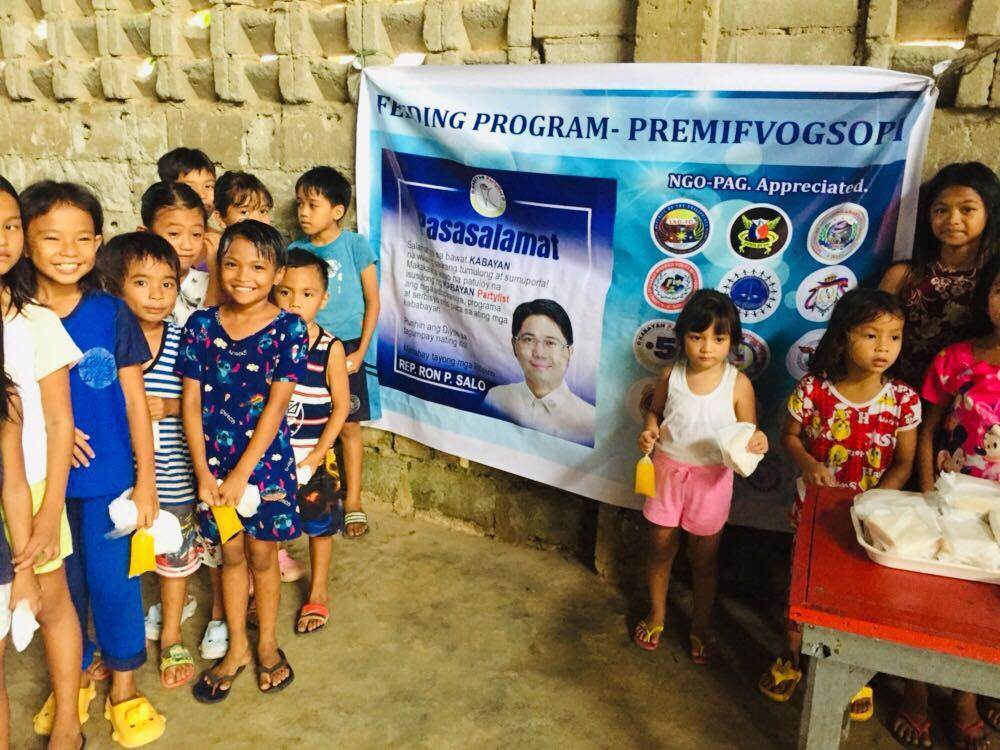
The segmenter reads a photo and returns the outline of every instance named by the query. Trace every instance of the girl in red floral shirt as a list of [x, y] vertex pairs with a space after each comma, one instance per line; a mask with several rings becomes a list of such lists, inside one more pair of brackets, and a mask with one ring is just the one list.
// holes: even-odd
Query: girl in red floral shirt
[[[861, 492], [872, 488], [901, 489], [912, 472], [922, 405], [916, 391], [891, 375], [903, 344], [904, 314], [897, 300], [887, 292], [860, 288], [847, 293], [835, 306], [828, 328], [813, 355], [808, 374], [797, 385], [789, 400], [790, 417], [784, 430], [783, 445], [802, 472], [804, 483], [828, 487], [842, 487]], [[765, 695], [779, 703], [789, 700], [802, 676], [799, 660], [802, 633], [789, 621], [785, 651], [761, 678], [758, 686]], [[867, 685], [851, 700], [851, 717], [856, 720], [867, 720], [873, 713], [872, 691]], [[797, 527], [803, 500], [798, 497], [792, 512], [793, 527]]]

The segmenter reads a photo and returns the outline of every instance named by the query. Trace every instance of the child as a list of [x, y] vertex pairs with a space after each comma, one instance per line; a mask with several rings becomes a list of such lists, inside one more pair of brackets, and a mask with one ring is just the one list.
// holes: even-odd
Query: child
[[174, 372], [182, 329], [166, 321], [177, 300], [181, 266], [177, 254], [165, 239], [147, 232], [135, 232], [116, 236], [102, 251], [107, 286], [124, 300], [138, 320], [150, 350], [156, 353], [143, 369], [147, 400], [154, 425], [154, 441], [157, 490], [161, 510], [177, 516], [183, 537], [181, 548], [173, 554], [158, 555], [156, 559], [162, 607], [162, 629], [159, 636], [161, 683], [168, 689], [183, 686], [194, 676], [194, 661], [183, 644], [181, 633], [182, 613], [186, 599], [186, 579], [200, 568], [201, 550], [194, 513], [195, 499], [192, 469], [180, 417], [181, 379]]
[[[697, 665], [710, 661], [710, 616], [716, 591], [718, 545], [732, 501], [733, 471], [724, 465], [715, 438], [716, 430], [740, 421], [756, 423], [755, 396], [750, 380], [727, 361], [733, 342], [741, 341], [741, 325], [737, 311], [729, 298], [713, 289], [695, 292], [682, 311], [676, 323], [677, 360], [666, 368], [658, 380], [639, 440], [640, 451], [647, 454], [657, 447], [654, 457], [657, 495], [647, 499], [642, 513], [651, 524], [648, 576], [651, 610], [636, 626], [632, 639], [641, 649], [656, 650], [664, 627], [666, 598], [671, 567], [680, 541], [679, 527], [688, 533], [688, 554], [693, 568], [694, 608], [690, 637], [690, 656]], [[751, 452], [766, 453], [767, 437], [758, 429], [747, 446]]]
[[[6, 353], [4, 365], [18, 393], [25, 477], [30, 487], [34, 515], [29, 539], [16, 558], [16, 563], [32, 562], [42, 593], [42, 608], [39, 619], [53, 691], [33, 720], [38, 734], [49, 735], [51, 748], [76, 748], [80, 742], [80, 723], [88, 718], [88, 707], [96, 692], [92, 685], [80, 689], [81, 636], [62, 561], [72, 553], [73, 547], [65, 509], [65, 496], [74, 439], [74, 429], [70, 398], [70, 368], [83, 356], [52, 311], [31, 301], [32, 269], [23, 255], [23, 232], [17, 192], [0, 176], [0, 302], [3, 312], [3, 346]], [[99, 662], [93, 666], [91, 677], [107, 677], [106, 669]]]
[[195, 191], [185, 184], [158, 182], [150, 186], [143, 195], [141, 201], [141, 215], [144, 226], [138, 228], [150, 231], [166, 240], [176, 252], [180, 269], [180, 284], [175, 305], [169, 316], [169, 322], [183, 326], [192, 312], [205, 307], [207, 298], [218, 296], [209, 290], [213, 286], [210, 271], [199, 270], [193, 266], [204, 256], [207, 211]]
[[[158, 513], [153, 460], [152, 426], [143, 385], [141, 365], [150, 358], [149, 349], [133, 314], [123, 302], [101, 291], [96, 262], [104, 217], [98, 200], [86, 188], [75, 184], [44, 181], [27, 188], [21, 196], [21, 211], [38, 300], [62, 318], [64, 328], [85, 356], [71, 372], [70, 384], [76, 439], [67, 489], [67, 508], [75, 553], [64, 562], [82, 633], [86, 634], [91, 609], [103, 662], [113, 673], [105, 712], [112, 722], [113, 736], [124, 745], [136, 747], [157, 739], [164, 731], [164, 721], [145, 697], [138, 695], [133, 671], [145, 662], [146, 654], [139, 577], [129, 578], [130, 537], [110, 539], [105, 535], [113, 529], [108, 512], [109, 503], [129, 488], [138, 511], [138, 528], [147, 528]], [[83, 669], [91, 667], [96, 646], [88, 637], [84, 638]], [[84, 686], [90, 685], [89, 675], [84, 674]]]
[[318, 257], [304, 250], [294, 249], [289, 251], [285, 276], [276, 287], [275, 300], [282, 309], [301, 316], [307, 325], [310, 346], [305, 377], [295, 388], [289, 407], [288, 420], [300, 478], [312, 477], [300, 482], [298, 501], [303, 530], [309, 537], [312, 568], [311, 584], [306, 604], [300, 609], [295, 631], [304, 634], [324, 627], [329, 617], [327, 582], [332, 551], [332, 535], [343, 529], [343, 494], [334, 456], [332, 466], [328, 463], [334, 443], [347, 418], [350, 397], [344, 349], [341, 341], [315, 323], [317, 312], [328, 301], [326, 264]]
[[[9, 748], [10, 709], [3, 666], [3, 659], [7, 635], [10, 630], [13, 609], [22, 601], [27, 601], [31, 611], [38, 614], [41, 603], [41, 591], [33, 570], [31, 559], [23, 559], [15, 570], [11, 547], [15, 552], [22, 553], [32, 532], [32, 497], [25, 473], [22, 443], [22, 411], [16, 388], [4, 367], [4, 348], [0, 342], [0, 474], [2, 478], [2, 495], [3, 513], [0, 517], [0, 747]], [[76, 748], [83, 744], [77, 724], [77, 735], [72, 744], [66, 743], [62, 746]], [[57, 747], [60, 742], [54, 741], [48, 747]]]
[[[782, 443], [800, 470], [805, 484], [846, 488], [859, 492], [874, 488], [901, 489], [911, 474], [916, 446], [916, 430], [921, 418], [921, 403], [915, 391], [891, 375], [903, 344], [904, 314], [897, 300], [887, 292], [858, 288], [847, 293], [835, 306], [828, 326], [810, 362], [809, 373], [797, 385], [789, 399], [789, 412]], [[802, 676], [799, 653], [802, 635], [790, 621], [784, 653], [760, 679], [759, 688], [768, 697], [781, 703], [790, 699]], [[873, 713], [872, 690], [866, 686], [852, 700], [851, 713], [854, 720], [867, 720]], [[797, 492], [792, 512], [792, 529], [797, 529], [803, 501]]]
[[378, 417], [377, 404], [369, 405], [368, 372], [374, 372], [374, 365], [368, 362], [369, 348], [375, 333], [379, 312], [379, 295], [376, 258], [365, 238], [340, 226], [350, 202], [351, 188], [346, 179], [331, 167], [316, 167], [303, 174], [296, 183], [296, 198], [299, 223], [306, 236], [291, 243], [290, 248], [301, 248], [316, 254], [326, 262], [331, 283], [330, 300], [318, 313], [317, 323], [342, 341], [347, 355], [347, 369], [350, 376], [351, 410], [341, 433], [347, 493], [345, 501], [345, 534], [349, 539], [363, 536], [368, 530], [367, 517], [361, 506], [361, 480], [363, 461], [361, 422]]
[[901, 361], [900, 377], [913, 386], [918, 388], [932, 359], [943, 347], [963, 339], [971, 318], [970, 302], [979, 269], [1000, 250], [1000, 182], [991, 169], [978, 162], [949, 164], [921, 188], [912, 261], [891, 266], [880, 283], [880, 288], [899, 296], [906, 315], [908, 353]]
[[221, 284], [227, 301], [220, 307], [194, 313], [186, 325], [177, 371], [183, 378], [182, 416], [198, 487], [201, 534], [218, 543], [219, 533], [208, 506], [237, 506], [250, 483], [259, 490], [261, 502], [254, 516], [243, 519], [244, 532], [223, 543], [223, 591], [230, 646], [225, 657], [199, 677], [192, 690], [199, 701], [215, 704], [227, 698], [233, 682], [251, 660], [246, 624], [248, 600], [247, 549], [254, 576], [259, 620], [257, 653], [259, 690], [268, 693], [284, 689], [294, 680], [294, 672], [277, 643], [276, 628], [280, 581], [277, 563], [277, 542], [298, 537], [301, 532], [295, 497], [297, 490], [294, 459], [285, 414], [296, 383], [304, 379], [309, 342], [306, 324], [297, 316], [283, 311], [269, 301], [274, 285], [282, 280], [287, 254], [281, 235], [270, 226], [250, 219], [230, 226], [222, 236], [218, 257]]
[[166, 183], [180, 183], [191, 187], [199, 197], [204, 205], [206, 217], [210, 217], [214, 210], [214, 191], [216, 180], [216, 168], [211, 160], [202, 150], [183, 147], [179, 147], [162, 155], [156, 164], [160, 181]]
[[[146, 229], [167, 240], [177, 253], [181, 279], [174, 307], [167, 320], [181, 327], [195, 310], [204, 309], [218, 298], [218, 281], [214, 247], [207, 252], [203, 250], [208, 234], [206, 230], [207, 211], [188, 185], [159, 182], [149, 187], [142, 197], [141, 213]], [[221, 658], [228, 648], [228, 637], [224, 617], [220, 573], [221, 559], [206, 553], [202, 559], [209, 569], [212, 594], [212, 613], [200, 645], [200, 654], [207, 659]], [[147, 636], [154, 640], [159, 639], [162, 620], [162, 608], [153, 604], [147, 616]], [[207, 254], [209, 265], [207, 272], [191, 266], [194, 259]], [[182, 620], [191, 615], [195, 605], [193, 598], [184, 605]]]
[[[969, 332], [977, 337], [947, 347], [936, 356], [928, 372], [921, 394], [926, 403], [926, 417], [920, 430], [917, 460], [920, 490], [927, 492], [934, 490], [935, 477], [939, 471], [953, 471], [1000, 481], [998, 457], [985, 447], [986, 438], [1000, 432], [1000, 391], [996, 384], [1000, 376], [1000, 260], [999, 256], [991, 259], [979, 273], [970, 311], [974, 326]], [[904, 701], [895, 722], [894, 733], [900, 741], [909, 744], [930, 746], [927, 684], [907, 680], [904, 689]], [[976, 705], [976, 695], [956, 690], [953, 696], [955, 747], [981, 749], [989, 744]], [[1000, 723], [1000, 704], [989, 700], [985, 717], [996, 727]]]
[[215, 206], [223, 224], [227, 227], [242, 220], [251, 219], [270, 224], [270, 213], [273, 208], [273, 199], [270, 192], [258, 178], [251, 174], [238, 171], [230, 171], [223, 174], [216, 183], [214, 194]]

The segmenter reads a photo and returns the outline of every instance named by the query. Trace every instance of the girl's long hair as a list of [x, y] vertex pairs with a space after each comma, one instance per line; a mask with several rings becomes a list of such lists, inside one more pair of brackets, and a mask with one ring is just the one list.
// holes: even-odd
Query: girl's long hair
[[971, 307], [973, 315], [969, 330], [969, 334], [973, 337], [980, 337], [993, 333], [994, 327], [989, 314], [989, 298], [990, 292], [1000, 272], [1000, 254], [990, 259], [979, 274], [972, 298]]
[[940, 242], [933, 234], [929, 210], [942, 191], [952, 187], [967, 187], [975, 191], [983, 201], [987, 214], [987, 222], [980, 240], [979, 250], [976, 259], [976, 267], [981, 268], [993, 257], [1000, 254], [1000, 180], [991, 168], [979, 162], [962, 162], [946, 165], [932, 178], [921, 186], [920, 191], [912, 257], [903, 286], [904, 291], [917, 287], [930, 272], [931, 266], [940, 259]]
[[[808, 372], [816, 377], [832, 381], [842, 380], [847, 374], [847, 345], [849, 332], [856, 327], [872, 321], [883, 315], [889, 315], [905, 321], [904, 310], [895, 296], [880, 290], [857, 288], [848, 292], [836, 303], [827, 328], [809, 362]], [[899, 361], [898, 357], [886, 374], [892, 375]]]
[[[7, 273], [2, 276], [2, 287], [6, 289], [10, 296], [10, 306], [4, 312], [9, 317], [20, 312], [31, 299], [31, 292], [34, 276], [32, 268], [23, 248], [21, 257]], [[0, 191], [13, 198], [15, 202], [19, 202], [19, 194], [7, 179], [0, 175]]]

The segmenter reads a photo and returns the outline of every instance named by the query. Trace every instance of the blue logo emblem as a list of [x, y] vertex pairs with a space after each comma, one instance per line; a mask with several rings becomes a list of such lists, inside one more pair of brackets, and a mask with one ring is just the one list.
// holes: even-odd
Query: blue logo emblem
[[82, 381], [88, 386], [96, 390], [101, 390], [111, 385], [117, 378], [117, 368], [115, 359], [112, 353], [103, 347], [94, 347], [84, 353], [83, 357], [76, 367]]

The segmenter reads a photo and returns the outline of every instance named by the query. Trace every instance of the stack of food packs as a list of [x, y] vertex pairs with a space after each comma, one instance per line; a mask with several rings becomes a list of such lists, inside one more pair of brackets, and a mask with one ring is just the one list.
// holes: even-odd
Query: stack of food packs
[[872, 490], [859, 496], [855, 503], [855, 513], [861, 521], [873, 546], [882, 551], [890, 552], [902, 557], [921, 559], [932, 559], [939, 553], [943, 540], [937, 511], [918, 493], [886, 490]]
[[855, 498], [854, 511], [872, 547], [895, 556], [912, 560], [923, 560], [962, 565], [988, 571], [1000, 571], [1000, 483], [953, 473], [943, 473], [938, 480], [934, 492], [924, 494], [874, 489]]

